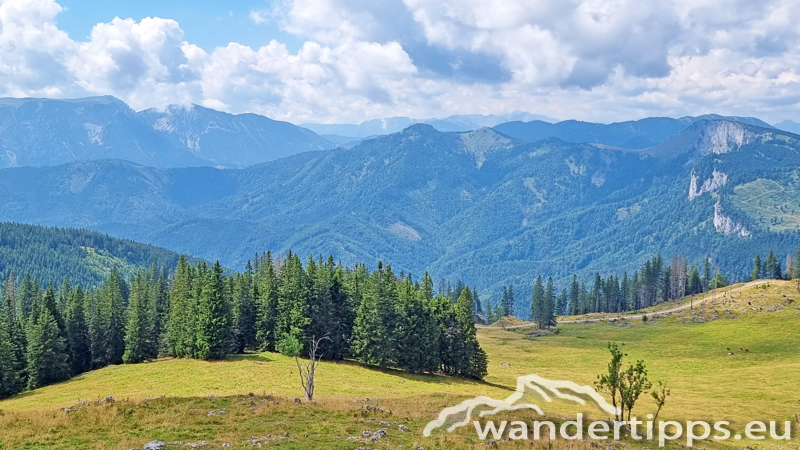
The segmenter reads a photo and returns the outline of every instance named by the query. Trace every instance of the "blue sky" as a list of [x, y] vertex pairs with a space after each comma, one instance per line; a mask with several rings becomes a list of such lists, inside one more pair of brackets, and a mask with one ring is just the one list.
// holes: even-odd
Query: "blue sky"
[[208, 51], [218, 46], [225, 46], [230, 42], [236, 42], [256, 48], [266, 44], [273, 39], [280, 40], [295, 52], [302, 44], [302, 40], [290, 34], [281, 31], [275, 22], [260, 25], [253, 22], [249, 16], [252, 11], [269, 7], [270, 3], [263, 0], [212, 1], [208, 0], [147, 0], [125, 1], [71, 0], [58, 2], [66, 9], [58, 17], [58, 25], [74, 40], [86, 40], [95, 24], [111, 21], [114, 17], [129, 18], [139, 21], [146, 17], [158, 17], [175, 19], [180, 24], [185, 33], [184, 38]]
[[0, 0], [0, 96], [70, 98], [98, 95], [115, 95], [136, 110], [173, 104], [197, 104], [233, 113], [252, 112], [298, 123], [356, 123], [371, 119], [399, 116], [418, 118], [444, 117], [455, 114], [500, 114], [518, 111], [558, 118], [608, 122], [655, 116], [676, 117], [711, 113], [758, 117], [771, 123], [787, 119], [800, 121], [800, 4], [797, 0], [507, 0], [301, 0], [190, 1]]

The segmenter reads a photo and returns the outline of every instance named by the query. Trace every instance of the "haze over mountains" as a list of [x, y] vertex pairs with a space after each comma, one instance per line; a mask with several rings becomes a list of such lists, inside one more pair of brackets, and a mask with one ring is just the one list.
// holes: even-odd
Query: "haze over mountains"
[[[679, 119], [647, 119], [624, 126], [588, 124], [597, 134], [575, 134], [573, 139], [602, 141], [595, 145], [548, 138], [531, 143], [487, 127], [468, 132], [442, 132], [429, 125], [416, 124], [400, 132], [365, 140], [354, 147], [306, 152], [245, 168], [160, 168], [119, 160], [82, 161], [48, 167], [24, 167], [0, 170], [0, 220], [89, 228], [222, 262], [229, 267], [240, 267], [255, 251], [291, 249], [301, 254], [329, 254], [346, 262], [387, 260], [397, 269], [477, 282], [480, 291], [496, 292], [502, 284], [516, 283], [522, 296], [536, 274], [564, 277], [633, 269], [660, 250], [667, 257], [677, 251], [697, 262], [706, 254], [733, 279], [747, 275], [753, 254], [774, 248], [780, 256], [794, 251], [800, 236], [800, 137], [752, 119], [689, 119], [687, 127], [645, 149], [620, 148], [638, 138], [654, 142], [669, 134]], [[146, 123], [155, 123], [166, 116], [147, 115]], [[526, 123], [503, 126], [526, 132]], [[163, 128], [181, 131], [180, 122]]]
[[77, 160], [117, 158], [158, 167], [213, 166], [239, 167], [272, 160], [300, 152], [330, 148], [336, 145], [310, 131], [285, 122], [278, 122], [256, 114], [233, 115], [194, 105], [188, 108], [174, 106], [161, 111], [152, 109], [136, 112], [116, 98], [107, 96], [70, 100], [32, 99], [0, 99], [0, 167], [55, 165]]

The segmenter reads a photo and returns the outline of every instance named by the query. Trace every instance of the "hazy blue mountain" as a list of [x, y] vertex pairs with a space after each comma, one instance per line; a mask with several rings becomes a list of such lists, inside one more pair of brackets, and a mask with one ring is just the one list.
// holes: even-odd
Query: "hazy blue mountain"
[[690, 125], [700, 120], [731, 120], [767, 128], [773, 127], [756, 118], [726, 117], [715, 115], [706, 115], [696, 117], [685, 117], [677, 119], [662, 117], [649, 118], [633, 121], [605, 124], [585, 122], [570, 120], [554, 123], [539, 121], [522, 122], [518, 121], [501, 124], [493, 127], [498, 131], [512, 137], [530, 142], [534, 142], [551, 137], [555, 137], [570, 142], [581, 142], [602, 144], [614, 147], [639, 149], [653, 146], [663, 142], [677, 135]]
[[491, 127], [510, 121], [521, 121], [542, 120], [548, 122], [555, 122], [556, 120], [545, 116], [521, 112], [515, 112], [507, 114], [497, 115], [492, 114], [488, 115], [475, 114], [471, 115], [455, 115], [440, 119], [413, 119], [406, 117], [395, 117], [383, 119], [376, 119], [357, 124], [302, 124], [302, 126], [322, 135], [352, 136], [358, 138], [364, 138], [379, 135], [385, 135], [398, 132], [413, 124], [422, 123], [428, 124], [440, 131], [451, 132], [449, 131], [460, 132], [470, 131], [485, 127]]
[[335, 145], [312, 132], [285, 122], [278, 122], [253, 114], [232, 115], [196, 106], [191, 108], [171, 107], [163, 111], [148, 110], [137, 113], [117, 98], [106, 96], [72, 100], [30, 99], [0, 99], [0, 167], [39, 166], [62, 164], [70, 161], [115, 158], [160, 167], [215, 165], [238, 167], [272, 160], [299, 152], [329, 148]]
[[774, 124], [774, 127], [782, 130], [792, 132], [790, 133], [800, 134], [800, 123], [795, 122], [790, 120], [785, 120], [781, 122]]
[[399, 133], [367, 139], [353, 148], [304, 153], [242, 169], [191, 168], [159, 169], [121, 161], [76, 162], [56, 167], [4, 169], [0, 173], [0, 220], [89, 228], [193, 254], [238, 268], [256, 251], [271, 250], [330, 254], [346, 262], [387, 260], [398, 270], [419, 274], [428, 269], [435, 277], [464, 278], [486, 293], [495, 292], [503, 284], [514, 283], [523, 297], [536, 274], [552, 275], [560, 279], [574, 273], [588, 278], [595, 272], [635, 269], [660, 250], [667, 258], [676, 251], [699, 263], [705, 254], [734, 280], [748, 275], [753, 254], [773, 249], [781, 256], [794, 251], [800, 239], [800, 137], [779, 130], [726, 120], [699, 120], [672, 139], [648, 149], [636, 150], [567, 142], [554, 138], [528, 144], [487, 128], [467, 133], [444, 133], [419, 123]]
[[201, 164], [202, 160], [190, 152], [166, 144], [157, 131], [137, 120], [136, 113], [124, 103], [110, 96], [71, 100], [29, 99], [0, 99], [0, 167], [8, 167], [34, 165], [39, 166], [58, 164], [83, 159], [122, 158], [145, 164], [169, 166], [184, 166]]
[[273, 160], [305, 151], [329, 149], [335, 145], [311, 131], [286, 122], [275, 121], [257, 114], [244, 114], [234, 115], [195, 105], [187, 108], [173, 105], [163, 110], [149, 109], [136, 114], [139, 119], [166, 138], [173, 146], [187, 150], [214, 165], [235, 166], [245, 166]]

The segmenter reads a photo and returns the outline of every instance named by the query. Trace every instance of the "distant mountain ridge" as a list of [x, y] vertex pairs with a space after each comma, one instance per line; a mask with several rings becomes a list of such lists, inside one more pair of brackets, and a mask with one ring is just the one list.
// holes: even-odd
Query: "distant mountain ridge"
[[0, 98], [0, 167], [37, 166], [56, 165], [78, 160], [117, 158], [158, 167], [214, 166], [239, 167], [273, 160], [297, 153], [332, 148], [336, 145], [310, 131], [285, 122], [274, 121], [263, 116], [252, 114], [233, 115], [194, 105], [190, 107], [172, 106], [162, 110], [149, 109], [138, 113], [116, 98], [106, 96], [69, 100]]
[[415, 124], [398, 133], [371, 138], [349, 149], [309, 152], [242, 169], [190, 168], [159, 169], [116, 160], [77, 162], [55, 167], [0, 170], [0, 219], [24, 222], [84, 227], [193, 254], [238, 268], [256, 251], [291, 249], [300, 254], [331, 254], [344, 262], [385, 260], [398, 270], [419, 274], [428, 269], [434, 276], [470, 280], [484, 293], [496, 293], [500, 286], [512, 283], [523, 297], [535, 274], [553, 275], [558, 280], [576, 273], [586, 279], [594, 274], [636, 269], [655, 253], [680, 253], [699, 263], [706, 254], [733, 280], [749, 275], [752, 255], [774, 249], [780, 256], [794, 251], [800, 238], [800, 136], [774, 129], [736, 121], [703, 119], [667, 141], [648, 149], [622, 149], [611, 146], [571, 143], [553, 137], [530, 144], [487, 128], [464, 133], [443, 133], [426, 124]]
[[521, 122], [509, 122], [493, 127], [498, 131], [512, 137], [529, 142], [534, 142], [551, 137], [556, 137], [568, 142], [601, 144], [615, 147], [637, 149], [652, 147], [676, 136], [694, 123], [704, 120], [726, 120], [750, 124], [764, 128], [773, 128], [772, 126], [756, 118], [742, 117], [733, 117], [714, 115], [705, 115], [694, 117], [684, 117], [677, 119], [662, 117], [654, 117], [633, 121], [604, 124], [584, 122], [569, 120], [556, 123], [550, 123], [541, 121]]
[[439, 119], [414, 119], [407, 117], [395, 117], [369, 120], [358, 124], [323, 124], [307, 123], [299, 125], [322, 135], [334, 135], [342, 137], [351, 137], [350, 141], [380, 135], [385, 135], [399, 132], [412, 125], [421, 123], [430, 125], [439, 131], [448, 132], [463, 132], [470, 131], [485, 127], [491, 127], [511, 121], [525, 121], [538, 120], [548, 122], [555, 122], [555, 119], [540, 115], [523, 112], [514, 112], [506, 114], [496, 115], [492, 114], [488, 115], [473, 114], [469, 115], [455, 115]]

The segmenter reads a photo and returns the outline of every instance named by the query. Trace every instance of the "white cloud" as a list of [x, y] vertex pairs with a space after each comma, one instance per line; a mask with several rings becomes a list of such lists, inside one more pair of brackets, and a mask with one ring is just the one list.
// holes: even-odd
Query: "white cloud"
[[265, 24], [269, 22], [269, 12], [264, 10], [254, 10], [250, 12], [249, 17], [254, 23], [260, 25]]
[[800, 4], [793, 0], [699, 0], [643, 1], [629, 0], [498, 0], [492, 3], [479, 0], [278, 0], [270, 10], [252, 10], [249, 17], [254, 24], [277, 23], [281, 29], [306, 41], [297, 52], [274, 40], [257, 49], [234, 43], [207, 52], [186, 40], [178, 22], [151, 16], [140, 21], [120, 18], [96, 25], [87, 41], [72, 41], [55, 22], [63, 8], [52, 0], [0, 0], [0, 95], [70, 97], [111, 93], [137, 109], [195, 103], [232, 112], [250, 111], [295, 121], [353, 121], [400, 115], [427, 117], [463, 113], [497, 113], [522, 110], [558, 117], [602, 121], [622, 120], [650, 115], [721, 114], [754, 115], [771, 121], [800, 117]]

